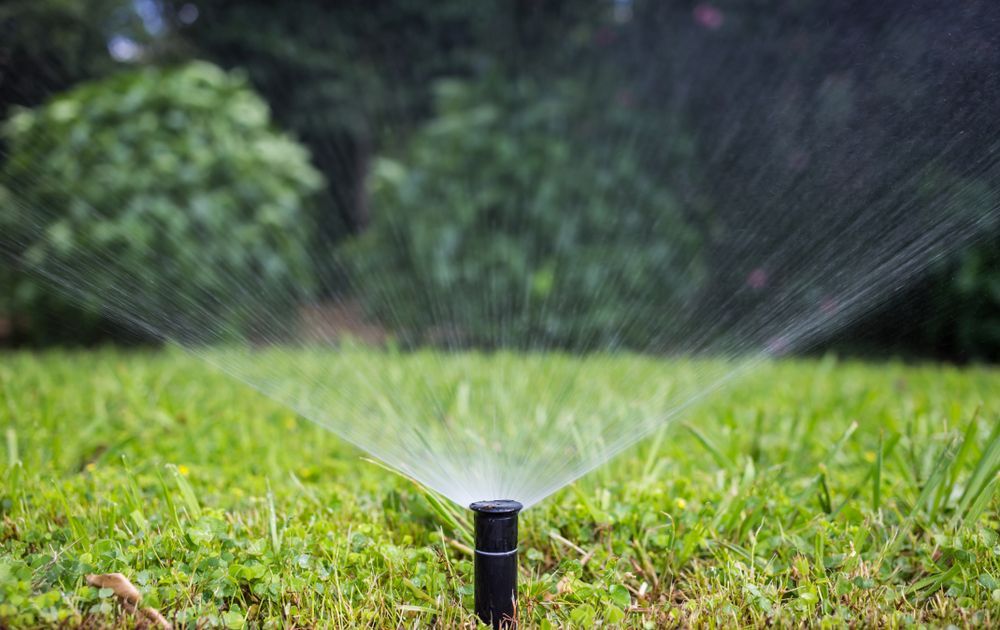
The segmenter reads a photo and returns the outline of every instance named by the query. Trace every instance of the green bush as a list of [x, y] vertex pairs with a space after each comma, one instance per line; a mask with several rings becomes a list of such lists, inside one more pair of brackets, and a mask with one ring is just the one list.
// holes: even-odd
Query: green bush
[[[974, 240], [963, 242], [962, 247], [944, 259], [927, 285], [928, 304], [916, 303], [917, 308], [924, 308], [923, 338], [931, 344], [925, 349], [913, 344], [917, 349], [950, 355], [961, 360], [1000, 360], [1000, 216], [996, 211], [1000, 206], [1000, 197], [985, 177], [953, 177], [948, 182], [948, 189], [957, 191], [951, 199], [950, 214], [969, 226], [975, 236]], [[933, 202], [927, 202], [928, 207], [934, 207]]]
[[437, 88], [437, 116], [417, 131], [402, 157], [377, 161], [371, 183], [374, 221], [369, 230], [345, 249], [355, 288], [371, 312], [410, 343], [433, 342], [495, 346], [559, 345], [565, 347], [649, 346], [662, 340], [663, 324], [694, 291], [703, 268], [697, 256], [698, 236], [686, 223], [674, 196], [619, 139], [639, 132], [628, 115], [587, 108], [604, 105], [582, 93], [579, 84], [548, 85], [545, 90], [527, 83], [506, 90], [487, 83], [443, 82]]
[[1000, 356], [1000, 234], [996, 231], [982, 245], [967, 248], [960, 253], [952, 287], [954, 301], [945, 306], [956, 315], [956, 336], [955, 345], [965, 358], [999, 360]]
[[[212, 336], [222, 331], [244, 331], [261, 313], [290, 308], [310, 281], [309, 253], [304, 246], [311, 233], [305, 205], [322, 183], [302, 147], [270, 126], [268, 107], [248, 88], [244, 78], [198, 61], [178, 68], [147, 68], [80, 85], [37, 109], [17, 111], [3, 129], [9, 151], [1, 176], [11, 194], [0, 220], [5, 247], [29, 273], [16, 272], [5, 280], [6, 311], [36, 340], [52, 339], [52, 312], [78, 313], [75, 339], [110, 307], [114, 314], [171, 334]], [[54, 278], [73, 299], [66, 299], [37, 276]], [[225, 298], [243, 291], [243, 299]]]

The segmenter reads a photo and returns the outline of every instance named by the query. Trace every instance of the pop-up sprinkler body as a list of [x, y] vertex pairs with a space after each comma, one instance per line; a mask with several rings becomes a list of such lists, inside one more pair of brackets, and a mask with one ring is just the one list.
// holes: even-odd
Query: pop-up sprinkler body
[[478, 501], [469, 506], [475, 513], [475, 557], [474, 561], [475, 583], [475, 609], [478, 616], [484, 623], [498, 629], [516, 627], [516, 598], [518, 535], [517, 529], [518, 515], [523, 506], [518, 502], [511, 500]]

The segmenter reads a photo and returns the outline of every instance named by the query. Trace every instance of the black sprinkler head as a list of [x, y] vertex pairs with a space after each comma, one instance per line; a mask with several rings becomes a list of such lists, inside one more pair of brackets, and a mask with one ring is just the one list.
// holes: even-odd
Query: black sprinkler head
[[523, 507], [521, 503], [512, 500], [477, 501], [469, 506], [475, 513], [475, 557], [474, 562], [475, 584], [475, 609], [478, 616], [484, 623], [497, 629], [516, 627], [517, 554], [518, 536], [517, 530], [518, 514]]

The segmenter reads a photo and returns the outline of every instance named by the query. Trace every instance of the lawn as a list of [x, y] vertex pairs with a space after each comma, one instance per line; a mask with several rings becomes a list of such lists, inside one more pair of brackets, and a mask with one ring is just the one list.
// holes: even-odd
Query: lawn
[[[526, 626], [558, 627], [771, 624], [1000, 625], [1000, 476], [1000, 372], [994, 369], [847, 363], [829, 359], [772, 363], [699, 405], [644, 443], [525, 512], [522, 519], [520, 614]], [[143, 602], [180, 626], [474, 627], [467, 515], [369, 460], [331, 434], [179, 352], [11, 353], [0, 359], [0, 427], [5, 445], [0, 456], [0, 626], [135, 624], [111, 589], [88, 586], [86, 574], [121, 572], [143, 593]]]

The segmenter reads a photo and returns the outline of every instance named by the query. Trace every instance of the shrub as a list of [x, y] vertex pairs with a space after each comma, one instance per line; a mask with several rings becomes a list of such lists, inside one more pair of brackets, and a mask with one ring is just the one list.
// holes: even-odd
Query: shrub
[[964, 358], [1000, 360], [1000, 235], [996, 231], [981, 246], [968, 248], [960, 253], [952, 288], [955, 302], [944, 306], [956, 314], [955, 346]]
[[347, 247], [345, 256], [353, 272], [353, 282], [369, 311], [412, 343], [432, 341], [489, 346], [559, 345], [565, 347], [648, 346], [659, 341], [664, 325], [697, 286], [702, 267], [697, 255], [698, 234], [687, 225], [675, 198], [656, 176], [644, 171], [639, 155], [627, 150], [627, 143], [610, 141], [641, 132], [627, 116], [587, 108], [603, 106], [571, 82], [546, 88], [521, 83], [514, 89], [498, 89], [487, 82], [463, 83], [448, 81], [437, 86], [437, 115], [415, 133], [403, 156], [376, 162], [371, 185], [374, 220], [368, 232]]
[[[3, 129], [10, 150], [1, 175], [12, 195], [0, 220], [5, 249], [33, 274], [18, 273], [6, 279], [7, 309], [37, 341], [55, 336], [48, 314], [59, 310], [79, 313], [80, 328], [92, 329], [97, 314], [106, 312], [170, 334], [211, 336], [223, 329], [245, 331], [262, 310], [289, 309], [300, 297], [298, 289], [309, 285], [309, 253], [303, 245], [311, 233], [305, 209], [308, 197], [321, 186], [321, 176], [310, 166], [305, 149], [270, 127], [268, 107], [248, 88], [244, 78], [199, 61], [178, 68], [147, 68], [84, 84], [34, 110], [17, 111]], [[55, 279], [73, 296], [71, 302], [37, 279], [38, 273]], [[225, 298], [242, 291], [242, 299]]]

